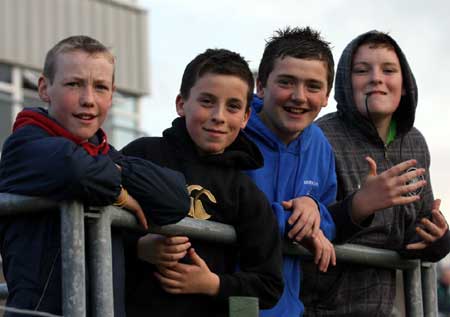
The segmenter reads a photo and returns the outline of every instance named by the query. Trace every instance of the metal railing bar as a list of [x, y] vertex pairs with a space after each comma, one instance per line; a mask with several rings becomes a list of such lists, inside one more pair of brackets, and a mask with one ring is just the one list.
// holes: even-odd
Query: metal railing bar
[[63, 203], [61, 206], [61, 251], [62, 273], [62, 304], [64, 316], [79, 317], [86, 317], [86, 300], [85, 269], [85, 250], [84, 227], [84, 210], [83, 205], [77, 202]]
[[432, 292], [428, 290], [437, 290], [436, 269], [436, 264], [428, 262], [422, 262], [421, 272], [422, 288], [423, 303], [424, 315], [426, 317], [437, 317], [438, 306], [437, 299], [437, 295], [436, 291]]
[[111, 222], [110, 213], [106, 211], [100, 211], [99, 217], [89, 217], [87, 220], [88, 235], [90, 244], [89, 251], [89, 256], [88, 260], [91, 274], [90, 275], [91, 286], [90, 284], [92, 303], [91, 301], [92, 315], [97, 317], [108, 316], [114, 316], [113, 276], [112, 269], [112, 255], [111, 232]]

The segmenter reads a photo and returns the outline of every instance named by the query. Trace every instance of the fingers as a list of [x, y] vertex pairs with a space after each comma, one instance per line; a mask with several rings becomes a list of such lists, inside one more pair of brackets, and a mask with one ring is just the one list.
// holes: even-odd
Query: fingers
[[192, 261], [192, 264], [201, 267], [207, 267], [207, 265], [204, 261], [196, 252], [194, 248], [190, 248], [188, 252], [190, 257]]
[[289, 210], [293, 208], [293, 200], [288, 200], [290, 201], [282, 201], [282, 205], [284, 209]]
[[427, 247], [427, 244], [425, 242], [421, 241], [421, 242], [414, 243], [406, 245], [406, 249], [411, 250], [421, 250]]
[[405, 171], [414, 166], [417, 164], [417, 161], [413, 159], [412, 160], [408, 160], [400, 163], [383, 172], [383, 174], [387, 174], [390, 177], [394, 177], [404, 173]]
[[137, 208], [136, 210], [133, 210], [134, 213], [137, 218], [139, 223], [142, 225], [145, 230], [148, 230], [148, 225], [147, 220], [143, 211], [141, 208]]
[[374, 159], [373, 159], [369, 156], [368, 156], [364, 158], [368, 163], [369, 167], [369, 171], [368, 175], [371, 176], [376, 176], [377, 174], [377, 165]]

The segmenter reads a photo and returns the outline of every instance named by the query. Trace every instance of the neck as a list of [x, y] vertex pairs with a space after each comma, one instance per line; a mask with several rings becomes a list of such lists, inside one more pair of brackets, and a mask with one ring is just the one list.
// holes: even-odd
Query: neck
[[387, 118], [385, 118], [381, 120], [375, 120], [374, 124], [377, 130], [379, 137], [384, 141], [382, 142], [386, 144], [386, 142], [388, 137], [391, 120], [391, 117]]

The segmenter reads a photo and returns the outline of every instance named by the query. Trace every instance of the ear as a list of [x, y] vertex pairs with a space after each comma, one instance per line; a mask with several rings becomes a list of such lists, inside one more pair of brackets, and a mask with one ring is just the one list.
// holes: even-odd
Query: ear
[[406, 90], [402, 84], [402, 87], [401, 96], [405, 96], [406, 94]]
[[262, 81], [257, 80], [256, 86], [257, 92], [257, 96], [262, 99], [263, 97], [264, 99], [264, 88], [261, 82]]
[[47, 103], [50, 103], [50, 98], [48, 92], [49, 86], [51, 86], [49, 79], [45, 78], [42, 74], [39, 78], [38, 83], [38, 93], [40, 97], [41, 100]]
[[248, 109], [249, 110], [245, 112], [243, 120], [240, 127], [242, 128], [240, 129], [244, 129], [246, 126], [248, 122], [251, 115], [251, 112], [252, 110], [250, 106]]
[[183, 97], [179, 94], [178, 94], [176, 98], [176, 110], [178, 115], [182, 117], [185, 116], [184, 106], [185, 102]]

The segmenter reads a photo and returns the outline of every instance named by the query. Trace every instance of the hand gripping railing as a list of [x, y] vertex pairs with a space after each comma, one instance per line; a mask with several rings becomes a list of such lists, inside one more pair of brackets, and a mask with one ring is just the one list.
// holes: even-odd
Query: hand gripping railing
[[[85, 263], [84, 218], [87, 217], [86, 226], [90, 238], [85, 242], [90, 244], [89, 263], [92, 311], [92, 315], [100, 317], [113, 315], [112, 257], [111, 242], [111, 226], [115, 226], [127, 228], [134, 230], [140, 230], [134, 217], [124, 210], [111, 206], [85, 212], [81, 204], [77, 203], [61, 203], [59, 207], [61, 211], [61, 224], [63, 310], [64, 316], [82, 317], [86, 316], [86, 304]], [[435, 265], [430, 263], [423, 263], [419, 260], [410, 260], [402, 259], [396, 252], [387, 250], [371, 248], [358, 245], [345, 244], [347, 245], [335, 245], [337, 261], [347, 262], [392, 269], [401, 269], [404, 273], [405, 304], [407, 316], [437, 316], [437, 306]], [[160, 227], [150, 226], [150, 232], [173, 235], [185, 235], [190, 237], [223, 243], [232, 243], [236, 241], [236, 233], [232, 226], [209, 221], [203, 221], [186, 218], [175, 224]], [[21, 213], [34, 212], [40, 210], [57, 208], [58, 204], [47, 200], [0, 193], [0, 216]], [[302, 257], [311, 257], [310, 253], [300, 245], [284, 242], [284, 253], [298, 255]]]

